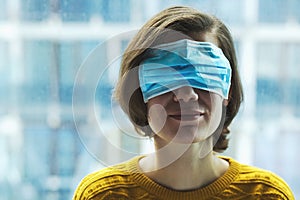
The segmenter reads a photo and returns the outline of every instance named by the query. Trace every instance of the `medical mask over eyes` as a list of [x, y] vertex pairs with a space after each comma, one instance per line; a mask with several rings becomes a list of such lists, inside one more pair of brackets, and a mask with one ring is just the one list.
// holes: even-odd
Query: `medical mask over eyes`
[[228, 99], [231, 77], [231, 69], [230, 64], [220, 48], [209, 42], [202, 42], [185, 39], [174, 42], [160, 45], [158, 45], [149, 50], [149, 57], [142, 62], [139, 67], [139, 80], [145, 104], [149, 99], [175, 90], [184, 86], [188, 86], [218, 94], [225, 99]]

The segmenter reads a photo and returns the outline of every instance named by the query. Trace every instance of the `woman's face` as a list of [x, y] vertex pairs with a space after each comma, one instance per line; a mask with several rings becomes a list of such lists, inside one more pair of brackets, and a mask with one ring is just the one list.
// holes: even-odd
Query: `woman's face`
[[[171, 92], [150, 99], [147, 104], [149, 124], [155, 134], [154, 138], [162, 140], [168, 143], [171, 141], [182, 143], [190, 143], [203, 141], [213, 134], [220, 124], [222, 116], [223, 107], [227, 105], [227, 101], [217, 94], [187, 86], [184, 86]], [[192, 36], [199, 41], [204, 41], [213, 43], [218, 46], [218, 43], [215, 38], [210, 34], [201, 34]]]
[[147, 105], [148, 111], [148, 118], [149, 124], [155, 134], [154, 138], [162, 140], [168, 143], [172, 140], [177, 143], [191, 143], [203, 141], [213, 134], [219, 126], [222, 116], [223, 102], [223, 98], [217, 94], [187, 86], [184, 86], [173, 91], [153, 98], [149, 100]]

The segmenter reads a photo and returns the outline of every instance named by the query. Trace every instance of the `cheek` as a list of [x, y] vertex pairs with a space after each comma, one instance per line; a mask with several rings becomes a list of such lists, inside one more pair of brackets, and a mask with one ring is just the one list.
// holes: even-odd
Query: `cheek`
[[151, 128], [154, 132], [155, 133], [156, 133], [160, 132], [163, 128], [165, 124], [167, 118], [167, 114], [164, 107], [162, 105], [158, 104], [154, 104], [149, 107], [148, 108], [148, 121]]
[[212, 99], [212, 108], [211, 112], [210, 127], [210, 132], [214, 132], [220, 124], [222, 116], [223, 108], [223, 99], [221, 97], [217, 96], [213, 98]]

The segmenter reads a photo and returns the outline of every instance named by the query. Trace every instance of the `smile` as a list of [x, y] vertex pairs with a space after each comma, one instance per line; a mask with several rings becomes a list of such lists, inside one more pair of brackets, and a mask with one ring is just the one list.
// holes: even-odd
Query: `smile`
[[170, 115], [168, 116], [176, 120], [181, 121], [191, 121], [198, 120], [204, 116], [204, 113], [196, 112], [198, 113], [182, 114], [178, 114]]

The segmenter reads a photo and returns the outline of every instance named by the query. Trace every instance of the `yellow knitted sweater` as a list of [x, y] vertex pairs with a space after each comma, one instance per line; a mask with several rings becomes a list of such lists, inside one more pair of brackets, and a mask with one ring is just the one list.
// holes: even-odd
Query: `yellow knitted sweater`
[[294, 200], [293, 194], [287, 184], [278, 176], [270, 172], [254, 167], [241, 164], [231, 158], [223, 157], [222, 158], [228, 161], [230, 165], [226, 173], [208, 186], [194, 190], [188, 191], [176, 191], [163, 186], [153, 181], [138, 170], [138, 162], [141, 157], [141, 155], [121, 164], [103, 169], [88, 175], [82, 180], [74, 194], [73, 200], [106, 200], [141, 199], [159, 200], [157, 199], [178, 200], [200, 200], [204, 199], [211, 200], [224, 200], [229, 199], [240, 200], [245, 199], [250, 200], [254, 199], [281, 200]]

